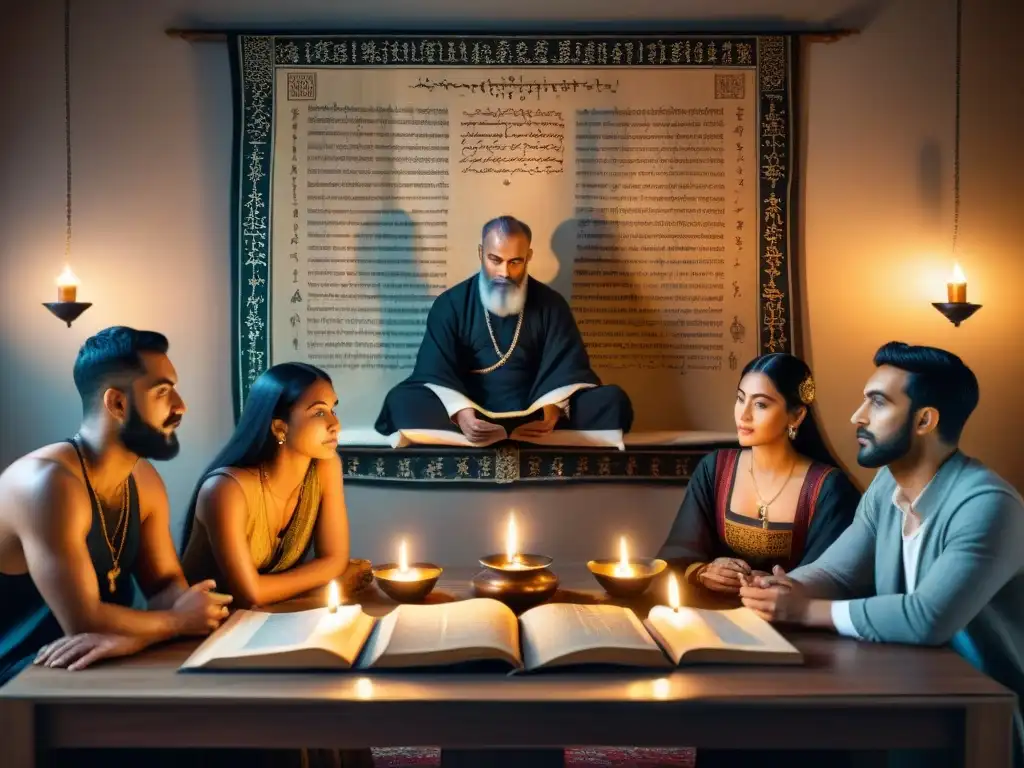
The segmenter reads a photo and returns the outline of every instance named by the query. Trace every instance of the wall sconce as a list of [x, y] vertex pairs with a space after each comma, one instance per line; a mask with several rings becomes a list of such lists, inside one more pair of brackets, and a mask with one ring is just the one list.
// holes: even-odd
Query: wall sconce
[[57, 301], [44, 303], [45, 307], [58, 318], [66, 322], [69, 329], [74, 320], [78, 318], [92, 303], [77, 302], [77, 290], [79, 281], [67, 264], [57, 279]]
[[[956, 0], [956, 79], [955, 90], [956, 98], [955, 121], [954, 162], [954, 205], [952, 251], [955, 256], [959, 229], [960, 194], [961, 92], [962, 34], [963, 0]], [[954, 267], [951, 279], [947, 284], [947, 303], [933, 303], [934, 307], [948, 319], [956, 327], [980, 309], [981, 305], [967, 303], [967, 281], [958, 263]]]
[[947, 303], [933, 303], [933, 306], [957, 327], [981, 308], [981, 305], [968, 303], [966, 299], [967, 293], [967, 280], [959, 264], [955, 264], [951, 279], [947, 284]]
[[[64, 0], [64, 71], [66, 174], [67, 185], [66, 204], [66, 228], [65, 259], [70, 262], [71, 244], [71, 203], [72, 191], [70, 89], [70, 0]], [[78, 318], [92, 303], [77, 302], [77, 290], [79, 282], [71, 270], [68, 264], [57, 278], [58, 294], [56, 302], [44, 302], [44, 306], [54, 315], [65, 322], [69, 328], [74, 320]]]

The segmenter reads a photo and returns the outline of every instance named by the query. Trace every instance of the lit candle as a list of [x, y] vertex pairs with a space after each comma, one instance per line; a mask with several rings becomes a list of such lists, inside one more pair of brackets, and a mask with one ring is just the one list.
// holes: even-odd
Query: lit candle
[[76, 302], [78, 279], [71, 270], [69, 265], [65, 265], [64, 269], [57, 278], [58, 296], [58, 302]]
[[680, 597], [677, 579], [674, 572], [670, 574], [669, 587], [669, 605], [672, 609], [674, 613], [678, 614], [680, 606]]
[[966, 303], [966, 298], [967, 280], [959, 264], [955, 263], [951, 279], [947, 284], [947, 294], [949, 303]]
[[518, 542], [517, 531], [514, 514], [510, 512], [506, 540], [506, 567], [512, 570], [522, 569], [524, 567], [518, 554]]
[[332, 580], [329, 585], [327, 605], [329, 613], [333, 614], [337, 613], [338, 608], [341, 602], [340, 591], [337, 581]]
[[406, 541], [403, 539], [400, 544], [399, 551], [399, 567], [397, 573], [390, 574], [389, 578], [396, 581], [415, 581], [418, 577], [418, 573], [417, 569], [410, 569], [408, 563], [407, 548]]
[[614, 573], [615, 577], [634, 577], [636, 574], [634, 569], [629, 563], [626, 541], [625, 537], [620, 537], [620, 562], [615, 566]]

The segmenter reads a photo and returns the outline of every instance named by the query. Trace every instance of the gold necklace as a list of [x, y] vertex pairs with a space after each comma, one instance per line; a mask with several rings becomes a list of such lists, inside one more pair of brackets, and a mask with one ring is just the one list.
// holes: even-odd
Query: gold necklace
[[[261, 503], [263, 510], [265, 525], [268, 537], [268, 541], [272, 546], [276, 538], [271, 529], [266, 501], [266, 496], [270, 487], [269, 478], [266, 477], [265, 470], [261, 463], [259, 470], [259, 476], [261, 491]], [[275, 500], [275, 512], [278, 511], [278, 505]], [[273, 498], [274, 495], [272, 489], [269, 492]]]
[[112, 567], [107, 571], [108, 587], [111, 594], [116, 593], [116, 582], [121, 573], [119, 563], [126, 541], [128, 522], [129, 494], [129, 487], [127, 477], [122, 486], [120, 515], [113, 533], [113, 539], [117, 538], [118, 530], [121, 530], [120, 542], [115, 555], [115, 548], [107, 527], [103, 510], [103, 506], [96, 494], [83, 459], [82, 465], [86, 481], [90, 489], [94, 508], [98, 513], [100, 519], [103, 536], [111, 556]]
[[488, 367], [470, 371], [475, 374], [486, 374], [491, 372], [504, 365], [511, 356], [516, 346], [520, 333], [523, 321], [525, 308], [520, 310], [512, 342], [507, 352], [503, 354], [500, 349], [496, 340], [489, 317], [489, 310], [484, 306], [484, 311], [486, 324], [494, 349], [499, 358], [496, 363]]
[[[274, 509], [278, 516], [278, 522], [284, 523], [286, 507], [292, 495], [301, 489], [302, 483], [286, 497], [280, 497], [274, 492], [268, 476], [262, 463], [259, 467], [259, 476], [261, 491], [261, 499], [268, 537], [271, 542], [275, 541], [276, 537], [272, 532], [267, 512], [266, 497], [268, 491], [274, 502]], [[296, 512], [298, 508], [298, 498], [295, 507]]]
[[768, 514], [770, 506], [781, 494], [788, 484], [791, 478], [796, 465], [796, 460], [793, 461], [786, 479], [776, 494], [767, 503], [763, 500], [758, 488], [753, 466], [753, 454], [751, 451], [749, 470], [755, 492], [759, 502], [758, 509], [758, 516], [762, 524], [762, 529], [767, 529], [769, 524]]
[[126, 541], [128, 522], [129, 494], [127, 479], [122, 487], [122, 502], [119, 520], [114, 531], [114, 536], [116, 540], [118, 527], [122, 531], [116, 555], [111, 540], [107, 534], [106, 524], [102, 509], [102, 505], [97, 498], [97, 505], [106, 542], [111, 554], [112, 566], [107, 573], [109, 591], [113, 594], [116, 592], [116, 582], [121, 573], [119, 563]]

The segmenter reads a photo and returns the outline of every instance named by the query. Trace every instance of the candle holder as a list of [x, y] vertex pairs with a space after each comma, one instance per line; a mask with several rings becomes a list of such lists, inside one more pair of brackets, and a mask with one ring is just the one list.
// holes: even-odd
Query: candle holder
[[550, 557], [532, 554], [516, 554], [512, 560], [505, 554], [492, 554], [478, 560], [485, 568], [472, 579], [473, 592], [478, 597], [487, 597], [499, 600], [517, 613], [545, 602], [556, 593], [560, 579], [548, 568], [554, 561]]
[[414, 603], [422, 601], [433, 589], [443, 571], [441, 567], [428, 563], [413, 563], [404, 572], [397, 563], [388, 563], [373, 567], [373, 574], [382, 591], [394, 600], [401, 603]]
[[44, 302], [43, 304], [51, 313], [66, 323], [70, 329], [73, 321], [77, 319], [85, 310], [92, 306], [91, 302], [86, 303], [73, 301]]
[[983, 305], [972, 304], [965, 302], [949, 302], [945, 303], [933, 303], [932, 305], [952, 323], [955, 327], [959, 327], [961, 323], [967, 319], [980, 309]]
[[604, 590], [611, 596], [617, 598], [630, 598], [639, 596], [647, 590], [655, 577], [668, 566], [665, 560], [654, 558], [636, 558], [628, 561], [628, 570], [623, 573], [621, 560], [616, 558], [590, 560], [586, 566]]

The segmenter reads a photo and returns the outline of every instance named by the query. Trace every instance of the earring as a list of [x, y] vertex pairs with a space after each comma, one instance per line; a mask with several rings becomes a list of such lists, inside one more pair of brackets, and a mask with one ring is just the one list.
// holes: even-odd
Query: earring
[[285, 441], [284, 440], [283, 438], [278, 438], [278, 445], [283, 445]]
[[787, 434], [790, 440], [795, 440], [797, 433], [797, 428], [791, 425], [791, 426], [787, 427]]

